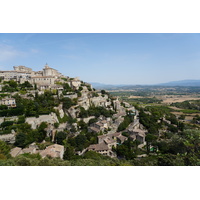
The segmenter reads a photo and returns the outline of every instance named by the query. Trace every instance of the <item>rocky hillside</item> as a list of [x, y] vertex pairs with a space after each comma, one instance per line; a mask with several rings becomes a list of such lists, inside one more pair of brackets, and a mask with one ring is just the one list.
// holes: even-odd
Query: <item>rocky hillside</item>
[[[13, 80], [7, 81], [1, 81], [1, 89], [0, 94], [1, 98], [0, 113], [0, 140], [10, 143], [10, 153], [13, 158], [21, 154], [27, 153], [34, 154], [38, 154], [43, 157], [49, 156], [54, 157], [59, 157], [62, 159], [69, 159], [74, 156], [82, 156], [91, 151], [112, 157], [117, 157], [117, 152], [118, 144], [124, 143], [128, 138], [132, 140], [138, 140], [144, 144], [145, 134], [137, 118], [138, 114], [134, 107], [111, 96], [105, 90], [97, 91], [93, 88], [91, 84], [81, 81], [77, 78], [72, 78], [62, 76], [56, 79], [54, 83], [47, 87], [38, 83], [33, 85], [26, 81], [22, 83]], [[55, 143], [61, 146], [54, 146]], [[104, 135], [103, 140], [100, 136]], [[121, 134], [126, 131], [126, 134]]]

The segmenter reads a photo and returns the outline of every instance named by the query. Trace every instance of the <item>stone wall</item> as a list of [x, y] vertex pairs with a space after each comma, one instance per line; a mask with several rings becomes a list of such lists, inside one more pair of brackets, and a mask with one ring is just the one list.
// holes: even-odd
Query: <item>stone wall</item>
[[33, 129], [35, 129], [43, 122], [47, 122], [49, 124], [59, 123], [58, 119], [55, 113], [52, 113], [48, 115], [41, 115], [37, 118], [35, 117], [30, 117], [26, 118], [26, 119], [25, 123], [26, 122], [31, 125], [32, 130]]
[[14, 143], [15, 141], [15, 133], [9, 133], [11, 134], [0, 135], [0, 140], [7, 142]]

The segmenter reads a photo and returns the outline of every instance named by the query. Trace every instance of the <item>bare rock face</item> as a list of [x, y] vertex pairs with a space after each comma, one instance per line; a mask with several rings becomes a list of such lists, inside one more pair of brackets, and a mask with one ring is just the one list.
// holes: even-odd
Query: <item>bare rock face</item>
[[62, 108], [61, 110], [60, 108], [59, 113], [61, 120], [64, 116], [65, 114]]
[[87, 118], [83, 118], [83, 121], [86, 123], [88, 123], [90, 119], [94, 119], [95, 117], [96, 116], [91, 116]]
[[76, 108], [77, 107], [72, 107], [68, 109], [68, 111], [69, 115], [73, 118], [74, 118], [78, 117], [76, 116], [78, 111]]
[[60, 118], [62, 119], [63, 118], [65, 114], [63, 109], [63, 105], [61, 103], [58, 107], [54, 107], [54, 109], [58, 111], [59, 113]]
[[75, 93], [76, 94], [68, 94], [63, 96], [63, 97], [67, 97], [68, 98], [73, 99], [78, 97], [79, 96]]
[[85, 108], [83, 109], [88, 110], [90, 106], [90, 102], [88, 98], [83, 98], [79, 100], [78, 104], [79, 106]]

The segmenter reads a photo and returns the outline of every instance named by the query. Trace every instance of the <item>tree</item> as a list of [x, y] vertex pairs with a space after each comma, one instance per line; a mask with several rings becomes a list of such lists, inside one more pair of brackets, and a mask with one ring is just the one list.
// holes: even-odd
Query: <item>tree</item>
[[83, 130], [87, 131], [88, 127], [88, 125], [82, 120], [78, 122], [78, 126], [82, 127], [81, 128], [81, 130]]
[[69, 85], [68, 83], [64, 83], [63, 86], [65, 94], [67, 92], [71, 92], [72, 90], [72, 89]]
[[26, 146], [26, 142], [25, 144], [26, 138], [26, 134], [22, 132], [21, 132], [16, 135], [15, 146], [17, 146], [23, 148]]
[[20, 85], [22, 89], [23, 88], [32, 88], [33, 86], [27, 81], [26, 81]]
[[6, 158], [8, 156], [10, 151], [10, 147], [3, 141], [0, 140], [0, 155], [3, 155], [2, 159], [5, 155]]
[[89, 120], [88, 124], [90, 125], [97, 122], [99, 120], [97, 118], [93, 118]]
[[181, 120], [185, 120], [185, 118], [186, 116], [182, 114], [183, 115], [180, 115], [179, 119]]
[[37, 139], [36, 137], [37, 142], [41, 142], [45, 139], [46, 135], [46, 130], [45, 130], [47, 127], [47, 123], [43, 122], [42, 122], [38, 128], [38, 132]]
[[155, 142], [157, 138], [156, 136], [151, 134], [147, 134], [145, 138], [145, 139], [147, 143], [146, 147], [147, 145], [147, 154], [149, 154], [150, 150], [150, 146], [154, 140]]
[[85, 135], [79, 134], [75, 139], [76, 144], [76, 148], [78, 151], [82, 151], [87, 145], [88, 143], [87, 139]]
[[71, 146], [67, 146], [63, 156], [64, 161], [65, 160], [72, 160], [74, 157], [74, 148]]
[[8, 83], [11, 88], [17, 88], [17, 84], [18, 85], [16, 81], [12, 80], [11, 79]]
[[101, 90], [101, 93], [102, 95], [107, 94], [105, 90]]
[[120, 124], [118, 128], [118, 132], [121, 131], [125, 130], [133, 120], [132, 121], [132, 117], [127, 115], [127, 116], [124, 117], [124, 121]]
[[87, 111], [82, 107], [80, 107], [80, 111], [79, 116], [80, 118], [84, 118], [88, 117], [88, 111]]
[[130, 138], [122, 144], [117, 146], [116, 149], [117, 156], [124, 158], [128, 160], [132, 159], [136, 156], [133, 154], [133, 151], [134, 143]]
[[64, 110], [65, 109], [69, 109], [73, 104], [71, 99], [67, 97], [62, 99], [63, 105]]
[[2, 128], [13, 125], [14, 121], [5, 121], [1, 123], [1, 127], [4, 127]]
[[101, 160], [105, 159], [106, 158], [103, 154], [102, 156], [101, 154], [94, 151], [88, 151], [84, 154], [83, 158], [86, 159]]
[[63, 140], [67, 139], [66, 138], [66, 133], [64, 132], [58, 132], [56, 135], [56, 140], [57, 144], [63, 145]]
[[57, 121], [55, 124], [54, 122], [54, 127], [57, 128], [59, 127], [59, 123]]

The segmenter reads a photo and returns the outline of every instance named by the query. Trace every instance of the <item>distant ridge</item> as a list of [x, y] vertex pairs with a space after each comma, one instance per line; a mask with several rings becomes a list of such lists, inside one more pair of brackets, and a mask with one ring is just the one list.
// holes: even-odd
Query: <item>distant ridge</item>
[[90, 82], [90, 84], [91, 84], [93, 88], [98, 89], [109, 89], [107, 88], [111, 89], [109, 88], [116, 89], [120, 87], [125, 86], [127, 85], [123, 84], [115, 85], [110, 84], [106, 84], [94, 82]]
[[196, 86], [196, 87], [200, 86], [200, 80], [182, 80], [178, 81], [173, 81], [171, 82], [158, 84], [158, 85], [163, 86]]
[[183, 87], [200, 87], [200, 80], [182, 80], [178, 81], [174, 81], [165, 83], [155, 84], [120, 84], [116, 85], [99, 83], [95, 82], [90, 82], [91, 85], [92, 83], [93, 88], [98, 89], [106, 89], [110, 90], [119, 89], [129, 89], [134, 88], [138, 86], [144, 87], [148, 87], [157, 86], [157, 87], [162, 86], [170, 86], [174, 87], [178, 86]]

